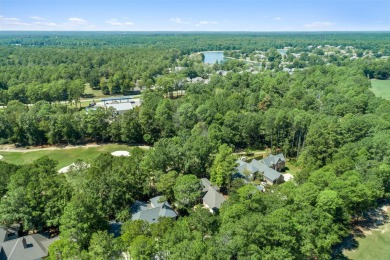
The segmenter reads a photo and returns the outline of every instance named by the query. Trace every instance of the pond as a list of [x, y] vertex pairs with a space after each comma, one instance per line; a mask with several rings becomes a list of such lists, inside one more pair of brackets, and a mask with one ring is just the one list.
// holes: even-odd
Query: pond
[[207, 52], [203, 52], [204, 56], [205, 56], [204, 63], [212, 64], [216, 63], [216, 61], [220, 62], [225, 60], [225, 59], [223, 51], [205, 51]]

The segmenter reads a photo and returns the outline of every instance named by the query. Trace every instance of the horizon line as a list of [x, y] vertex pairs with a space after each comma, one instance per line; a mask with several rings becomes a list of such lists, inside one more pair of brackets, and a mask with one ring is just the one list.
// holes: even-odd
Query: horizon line
[[144, 30], [146, 31], [138, 30], [98, 30], [1, 30], [0, 28], [0, 32], [112, 32], [125, 33], [132, 32], [130, 33], [145, 32], [168, 32], [173, 33], [171, 32], [192, 33], [250, 33], [248, 32], [257, 33], [323, 33], [356, 32], [390, 32], [390, 30], [324, 30], [314, 31], [316, 30], [308, 31], [291, 30], [285, 31], [281, 31], [277, 30], [271, 31], [260, 31], [250, 30], [246, 31], [222, 30], [218, 31], [214, 30], [203, 30], [205, 31], [197, 30], [154, 30]]

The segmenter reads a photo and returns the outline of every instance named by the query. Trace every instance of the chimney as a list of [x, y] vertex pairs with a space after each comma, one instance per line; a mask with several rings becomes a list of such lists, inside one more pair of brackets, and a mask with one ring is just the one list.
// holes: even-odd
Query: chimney
[[26, 248], [27, 248], [27, 243], [25, 238], [22, 239], [23, 247]]

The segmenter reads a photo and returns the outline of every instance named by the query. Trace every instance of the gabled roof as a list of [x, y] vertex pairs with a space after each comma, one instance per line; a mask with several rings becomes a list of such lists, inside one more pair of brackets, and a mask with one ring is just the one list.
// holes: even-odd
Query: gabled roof
[[168, 203], [164, 203], [164, 205], [162, 205], [160, 210], [159, 212], [159, 216], [162, 217], [166, 217], [173, 218], [177, 217], [177, 216], [176, 212], [172, 210], [172, 209]]
[[278, 158], [282, 161], [286, 161], [285, 157], [284, 157], [283, 153], [281, 153], [274, 156]]
[[203, 198], [203, 202], [211, 209], [215, 210], [220, 208], [223, 202], [227, 201], [226, 200], [223, 196], [223, 195], [218, 192], [212, 188], [207, 191]]
[[237, 171], [244, 177], [246, 177], [247, 173], [252, 174], [259, 171], [263, 166], [255, 164], [255, 162], [253, 162], [257, 160], [252, 160], [252, 162], [241, 165], [237, 167]]
[[159, 202], [162, 197], [163, 196], [156, 196], [158, 197], [151, 198], [150, 201], [152, 207], [159, 207], [163, 205], [165, 203], [167, 203], [165, 201]]
[[249, 163], [247, 163], [241, 160], [237, 160], [237, 163], [240, 165], [236, 168], [237, 172], [233, 175], [233, 178], [247, 178], [246, 174], [248, 173], [252, 174], [256, 172], [259, 172], [263, 174], [265, 178], [266, 178], [272, 182], [280, 178], [281, 174], [275, 170], [271, 168], [274, 165], [281, 161], [285, 161], [285, 158], [283, 154], [279, 154], [277, 155], [270, 155], [270, 156], [259, 161], [259, 160], [254, 159]]
[[245, 172], [245, 171], [250, 173], [251, 174], [255, 173], [255, 172], [259, 171], [259, 169], [253, 165], [251, 164], [247, 164], [244, 169], [244, 174]]
[[5, 228], [1, 227], [0, 228], [0, 243], [6, 241], [7, 239], [7, 230]]
[[19, 238], [18, 237], [18, 230], [12, 227], [0, 227], [0, 243], [3, 242], [13, 239]]
[[217, 186], [213, 185], [212, 184], [207, 178], [202, 178], [201, 181], [204, 188], [203, 188], [202, 192], [206, 192], [210, 189], [213, 189], [217, 191], [219, 190], [219, 186], [218, 188]]
[[202, 177], [201, 181], [204, 187], [203, 192], [206, 194], [202, 197], [203, 201], [210, 209], [215, 210], [220, 208], [222, 203], [226, 200], [221, 193], [218, 192], [219, 188], [217, 186], [213, 186], [211, 182], [207, 179]]
[[274, 159], [272, 155], [272, 157], [270, 156], [271, 157], [264, 158], [262, 161], [264, 165], [268, 167], [273, 167], [271, 166], [275, 165]]
[[132, 220], [142, 220], [146, 221], [150, 223], [154, 223], [158, 222], [159, 217], [165, 217], [174, 218], [177, 216], [176, 212], [172, 209], [168, 202], [159, 202], [162, 196], [158, 196], [151, 199], [149, 204], [145, 202], [140, 201], [136, 201], [132, 206], [131, 208], [132, 214]]
[[264, 186], [260, 185], [257, 185], [256, 187], [259, 191], [263, 191], [264, 190]]
[[278, 179], [279, 179], [281, 175], [282, 174], [278, 172], [271, 168], [266, 168], [266, 169], [263, 173], [264, 177], [273, 182]]
[[281, 152], [280, 154], [274, 155], [270, 155], [269, 157], [265, 158], [262, 160], [264, 164], [268, 167], [272, 167], [272, 166], [277, 164], [279, 160], [280, 161], [285, 161], [285, 158], [283, 154]]
[[246, 165], [246, 162], [241, 160], [242, 159], [238, 159], [237, 161], [236, 159], [236, 164], [238, 164], [238, 166], [245, 165]]
[[264, 172], [268, 167], [265, 166], [263, 162], [262, 164], [262, 160], [260, 161], [259, 161], [255, 159], [253, 159], [249, 164], [256, 168], [256, 171], [260, 172]]
[[132, 220], [142, 220], [146, 221], [150, 223], [154, 223], [158, 222], [159, 214], [159, 208], [153, 208], [138, 212], [136, 214], [132, 215]]
[[143, 211], [149, 209], [149, 206], [147, 202], [143, 201], [138, 201], [138, 200], [134, 202], [131, 206], [131, 212], [132, 214], [136, 214], [138, 212]]
[[33, 234], [8, 241], [1, 243], [2, 248], [1, 257], [5, 259], [10, 259], [8, 260], [14, 259], [33, 260], [42, 258], [48, 256], [48, 249], [49, 245], [59, 238], [53, 239], [48, 239], [40, 234]]

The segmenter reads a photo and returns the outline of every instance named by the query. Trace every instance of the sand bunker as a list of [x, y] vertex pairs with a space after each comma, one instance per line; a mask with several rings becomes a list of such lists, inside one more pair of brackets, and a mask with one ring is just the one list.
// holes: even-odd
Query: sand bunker
[[73, 169], [88, 168], [90, 167], [90, 165], [84, 162], [83, 162], [76, 164], [77, 163], [73, 163], [65, 167], [61, 168], [58, 172], [59, 173], [66, 173]]
[[130, 156], [130, 152], [126, 151], [114, 151], [116, 152], [112, 152], [111, 155], [116, 156]]

